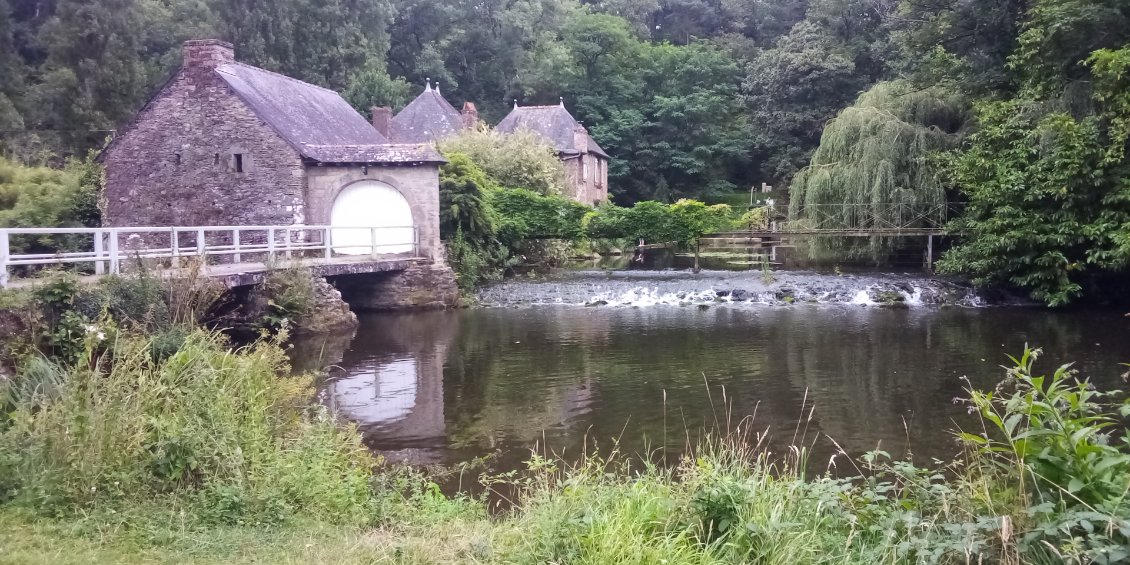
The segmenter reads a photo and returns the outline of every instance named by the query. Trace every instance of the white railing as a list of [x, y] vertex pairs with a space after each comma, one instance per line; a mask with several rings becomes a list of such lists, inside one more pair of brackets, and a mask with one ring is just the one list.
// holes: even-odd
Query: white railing
[[[93, 274], [121, 273], [123, 261], [142, 259], [168, 260], [171, 268], [179, 268], [181, 258], [198, 258], [207, 265], [206, 257], [221, 257], [224, 264], [257, 263], [272, 263], [280, 258], [329, 258], [340, 256], [375, 259], [383, 255], [402, 254], [419, 255], [419, 232], [414, 226], [373, 227], [282, 225], [276, 226], [114, 227], [92, 228], [0, 228], [0, 287], [8, 286], [11, 267], [23, 266], [82, 264], [93, 264]], [[10, 253], [13, 241], [19, 237], [78, 236], [89, 251], [46, 253]]]

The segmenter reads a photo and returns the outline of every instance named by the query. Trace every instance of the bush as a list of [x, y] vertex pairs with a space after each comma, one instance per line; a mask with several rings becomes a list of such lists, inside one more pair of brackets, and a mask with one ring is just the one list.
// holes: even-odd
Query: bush
[[529, 239], [562, 239], [575, 240], [582, 237], [581, 222], [585, 214], [592, 210], [591, 207], [560, 196], [546, 196], [527, 189], [501, 189], [492, 191], [489, 195], [489, 202], [500, 218], [499, 235], [503, 240], [512, 244]]
[[585, 235], [592, 239], [611, 238], [628, 238], [655, 243], [675, 243], [686, 246], [691, 244], [699, 237], [708, 233], [732, 228], [735, 224], [731, 207], [724, 204], [709, 206], [697, 201], [684, 199], [670, 205], [652, 201], [639, 202], [630, 209], [607, 204], [585, 215], [582, 222]]
[[313, 314], [316, 301], [315, 283], [312, 272], [308, 269], [293, 268], [269, 269], [262, 285], [254, 291], [261, 296], [251, 302], [261, 301], [263, 311], [259, 316], [266, 328], [277, 329], [289, 322], [302, 321]]
[[[100, 225], [100, 214], [98, 204], [102, 174], [100, 167], [92, 161], [70, 161], [63, 170], [41, 167], [25, 167], [0, 157], [0, 227], [96, 227]], [[13, 237], [10, 245], [12, 253], [54, 253], [89, 249], [90, 241], [89, 236], [67, 235]]]
[[267, 341], [233, 351], [221, 336], [198, 330], [189, 335], [177, 352], [153, 363], [154, 340], [138, 337], [120, 337], [110, 356], [77, 365], [68, 371], [55, 397], [34, 403], [19, 401], [10, 427], [0, 435], [0, 458], [14, 503], [50, 513], [63, 513], [93, 505], [140, 505], [157, 496], [183, 497], [208, 520], [229, 523], [272, 523], [297, 515], [337, 522], [357, 524], [372, 520], [373, 499], [369, 484], [373, 461], [354, 432], [340, 429], [326, 411], [312, 403], [311, 377], [287, 377], [287, 361], [279, 341]]
[[487, 129], [460, 132], [455, 136], [444, 139], [439, 144], [439, 148], [446, 157], [456, 153], [465, 155], [478, 166], [495, 185], [510, 188], [524, 188], [542, 195], [560, 195], [565, 191], [566, 183], [565, 170], [554, 149], [540, 137], [530, 132], [519, 132], [506, 135]]

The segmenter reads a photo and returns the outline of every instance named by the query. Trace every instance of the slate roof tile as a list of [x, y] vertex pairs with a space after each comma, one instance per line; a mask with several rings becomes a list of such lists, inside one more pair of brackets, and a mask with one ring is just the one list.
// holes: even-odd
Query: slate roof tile
[[605, 158], [609, 155], [588, 135], [588, 145], [582, 150], [576, 147], [574, 129], [580, 125], [564, 106], [559, 104], [550, 106], [517, 106], [495, 127], [499, 132], [512, 133], [524, 128], [545, 138], [558, 152], [565, 154], [578, 154], [584, 152], [595, 153]]
[[462, 116], [440, 93], [438, 86], [434, 89], [429, 83], [423, 92], [414, 99], [392, 118], [390, 136], [395, 143], [422, 143], [433, 142], [456, 133], [464, 126]]
[[289, 77], [237, 62], [218, 66], [216, 72], [248, 106], [306, 159], [327, 163], [432, 163], [445, 162], [434, 148], [411, 145], [393, 145], [336, 92]]

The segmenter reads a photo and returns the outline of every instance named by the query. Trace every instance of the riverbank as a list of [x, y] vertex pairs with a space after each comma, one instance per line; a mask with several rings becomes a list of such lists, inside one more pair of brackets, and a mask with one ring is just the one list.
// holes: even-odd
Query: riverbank
[[[757, 341], [798, 350], [763, 356], [757, 365], [787, 384], [769, 360], [820, 368], [819, 351], [852, 352], [870, 361], [891, 356], [892, 368], [914, 370], [907, 354], [818, 345], [831, 336], [843, 337], [834, 320], [844, 317], [866, 343], [891, 344], [891, 335], [915, 336], [914, 309], [774, 306], [767, 308], [499, 308], [430, 314], [434, 317], [465, 314], [472, 334], [504, 341], [465, 344], [467, 357], [449, 358], [455, 325], [419, 315], [360, 321], [381, 330], [361, 338], [410, 347], [356, 373], [380, 387], [380, 410], [315, 386], [316, 375], [292, 371], [285, 330], [242, 347], [197, 326], [213, 293], [126, 280], [91, 304], [64, 281], [36, 291], [41, 313], [75, 330], [41, 336], [49, 354], [24, 356], [0, 394], [0, 563], [320, 563], [722, 563], [1117, 562], [1130, 539], [1130, 459], [1112, 434], [1123, 399], [1097, 392], [1064, 370], [1046, 378], [1032, 376], [1033, 353], [1017, 361], [1004, 376], [985, 365], [985, 379], [943, 398], [901, 391], [908, 379], [882, 371], [858, 384], [850, 379], [855, 356], [837, 360], [839, 385], [808, 381], [799, 411], [787, 406], [792, 393], [784, 389], [762, 404], [734, 382], [711, 380], [753, 364], [729, 360], [718, 352]], [[465, 448], [483, 439], [495, 447], [518, 427], [537, 436], [509, 450], [522, 459], [509, 469], [454, 463], [472, 487], [445, 494], [437, 475], [395, 464], [370, 450], [364, 413], [393, 419], [375, 424], [426, 433], [430, 422]], [[851, 400], [853, 388], [886, 398], [951, 403], [954, 394], [969, 398], [973, 419], [953, 461], [945, 462], [869, 439], [828, 432], [837, 419], [912, 435], [913, 425], [874, 421], [875, 403]], [[630, 417], [637, 430], [661, 429], [663, 444], [633, 445], [622, 419], [586, 429], [581, 445], [560, 452], [551, 442], [568, 418], [602, 402], [600, 387], [611, 412]], [[645, 324], [624, 334], [647, 339], [632, 355], [668, 366], [664, 377], [608, 352], [620, 333], [617, 313], [640, 313]], [[541, 379], [536, 371], [577, 361], [591, 379], [566, 387]], [[946, 343], [969, 355], [973, 331], [925, 327], [925, 343]], [[447, 392], [435, 382], [482, 382], [497, 374], [523, 379], [520, 386]], [[544, 341], [549, 356], [540, 361], [513, 355], [501, 345]], [[494, 419], [486, 412], [460, 412], [477, 397], [508, 398]], [[613, 391], [629, 383], [644, 383], [623, 395], [647, 406], [617, 404]], [[516, 326], [511, 319], [476, 318], [510, 312], [543, 315]], [[715, 339], [680, 326], [687, 321], [719, 328]], [[827, 312], [806, 326], [790, 312]], [[330, 382], [362, 394], [371, 389], [341, 379]], [[857, 325], [846, 312], [879, 313]], [[607, 385], [595, 361], [610, 357]], [[546, 338], [553, 334], [574, 344], [564, 350]], [[819, 396], [847, 398], [845, 406], [819, 400]], [[500, 365], [477, 369], [459, 358]], [[706, 359], [710, 370], [679, 364]], [[813, 399], [835, 416], [825, 422]], [[685, 372], [712, 382], [680, 381]], [[681, 433], [666, 435], [678, 414]], [[451, 408], [429, 401], [460, 398]], [[961, 314], [983, 309], [929, 309]], [[675, 272], [672, 285], [692, 281]], [[882, 318], [891, 333], [875, 333]], [[482, 355], [497, 349], [507, 360]], [[687, 420], [695, 412], [713, 421]], [[953, 433], [929, 439], [948, 443]], [[843, 409], [855, 403], [858, 417]]]
[[[1120, 400], [1074, 384], [1073, 376], [1062, 371], [1046, 379], [1030, 374], [1034, 354], [1017, 361], [996, 396], [971, 392], [971, 408], [983, 415], [983, 433], [964, 435], [965, 456], [951, 464], [917, 464], [875, 450], [857, 461], [841, 450], [819, 464], [825, 471], [812, 474], [806, 429], [781, 430], [795, 441], [778, 452], [756, 419], [728, 423], [668, 465], [642, 464], [614, 449], [567, 460], [534, 451], [521, 472], [477, 477], [494, 494], [506, 497], [508, 507], [491, 515], [486, 498], [446, 497], [429, 478], [411, 469], [391, 466], [363, 450], [356, 429], [338, 424], [313, 402], [309, 377], [290, 377], [278, 339], [231, 351], [221, 337], [195, 331], [172, 353], [155, 347], [155, 339], [122, 333], [111, 342], [92, 335], [78, 364], [25, 366], [5, 392], [7, 406], [0, 436], [0, 563], [104, 562], [613, 563], [1006, 562], [1119, 560], [1130, 537], [1130, 503], [1124, 500], [1130, 462], [1098, 432], [1115, 422]], [[836, 478], [833, 469], [847, 469], [846, 478]]]

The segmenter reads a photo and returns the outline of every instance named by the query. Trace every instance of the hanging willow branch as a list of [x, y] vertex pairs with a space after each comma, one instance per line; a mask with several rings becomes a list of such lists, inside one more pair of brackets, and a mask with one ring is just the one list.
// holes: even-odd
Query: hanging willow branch
[[945, 186], [929, 155], [957, 147], [970, 105], [961, 97], [938, 88], [916, 89], [897, 81], [877, 84], [826, 125], [820, 144], [809, 166], [796, 175], [791, 187], [790, 217], [803, 224], [825, 228], [863, 229], [896, 225], [906, 227], [943, 221], [942, 217], [931, 217], [933, 213], [944, 214]]

